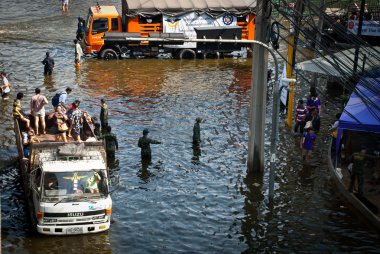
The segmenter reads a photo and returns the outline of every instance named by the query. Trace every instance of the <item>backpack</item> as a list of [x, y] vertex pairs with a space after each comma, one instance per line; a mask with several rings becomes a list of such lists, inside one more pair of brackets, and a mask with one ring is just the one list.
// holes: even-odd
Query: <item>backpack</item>
[[53, 96], [52, 100], [52, 104], [55, 108], [56, 107], [59, 105], [59, 100], [60, 96], [64, 93], [57, 93]]

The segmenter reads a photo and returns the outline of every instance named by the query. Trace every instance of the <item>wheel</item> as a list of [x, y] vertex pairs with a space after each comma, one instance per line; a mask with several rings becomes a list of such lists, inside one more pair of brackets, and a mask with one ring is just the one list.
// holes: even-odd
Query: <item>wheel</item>
[[179, 59], [194, 59], [196, 58], [196, 54], [194, 50], [190, 49], [181, 49], [179, 53]]
[[100, 56], [101, 59], [106, 60], [111, 60], [118, 59], [118, 55], [115, 50], [111, 49], [112, 48], [108, 48], [101, 51]]

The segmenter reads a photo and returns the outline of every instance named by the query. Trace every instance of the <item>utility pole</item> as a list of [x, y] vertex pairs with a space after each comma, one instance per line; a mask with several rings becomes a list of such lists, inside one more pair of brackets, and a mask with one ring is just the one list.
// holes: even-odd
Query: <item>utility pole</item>
[[[362, 33], [363, 18], [364, 14], [365, 4], [365, 0], [362, 0], [361, 3], [359, 17], [359, 21], [358, 25], [357, 36], [360, 37]], [[355, 75], [358, 67], [359, 53], [360, 47], [359, 43], [356, 43], [354, 59], [353, 74], [354, 75]]]
[[[305, 0], [297, 0], [295, 7], [294, 15], [294, 19], [295, 27], [290, 29], [291, 33], [289, 37], [288, 52], [287, 60], [288, 62], [286, 69], [286, 73], [287, 73], [286, 77], [289, 79], [294, 79], [293, 71], [295, 64], [296, 50], [298, 41], [299, 33], [299, 28], [301, 25], [302, 16], [304, 11]], [[287, 108], [288, 107], [287, 123], [288, 127], [292, 127], [293, 119], [292, 121], [294, 106], [294, 82], [290, 82], [289, 87], [290, 88], [288, 102]]]
[[[257, 172], [264, 172], [264, 138], [266, 105], [267, 81], [268, 51], [260, 45], [254, 44], [253, 49], [252, 81], [251, 88], [251, 99], [249, 121], [249, 129], [248, 158], [247, 163], [248, 169], [248, 173]], [[266, 34], [270, 28], [270, 0], [257, 0], [257, 15], [255, 21], [255, 40], [262, 42], [267, 44]]]

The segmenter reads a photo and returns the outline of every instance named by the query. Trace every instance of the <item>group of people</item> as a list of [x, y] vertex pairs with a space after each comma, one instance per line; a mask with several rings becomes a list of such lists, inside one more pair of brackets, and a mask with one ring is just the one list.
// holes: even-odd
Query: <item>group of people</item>
[[[69, 86], [65, 91], [55, 94], [52, 99], [52, 105], [54, 108], [54, 112], [46, 116], [45, 106], [48, 102], [47, 98], [41, 94], [41, 90], [38, 88], [35, 89], [35, 93], [30, 100], [30, 114], [33, 118], [33, 126], [31, 126], [31, 121], [26, 113], [22, 109], [21, 102], [24, 97], [23, 93], [18, 93], [13, 103], [13, 117], [24, 124], [26, 129], [25, 133], [28, 138], [23, 141], [24, 146], [28, 147], [31, 143], [40, 141], [34, 136], [46, 135], [46, 125], [45, 118], [54, 122], [52, 131], [55, 136], [55, 141], [67, 142], [69, 137], [78, 142], [87, 141], [96, 141], [96, 139], [89, 130], [83, 132], [83, 122], [85, 118], [91, 124], [94, 118], [90, 117], [87, 112], [83, 111], [79, 108], [80, 102], [78, 99], [69, 105], [66, 103], [68, 96], [73, 91]], [[104, 99], [101, 99], [100, 123], [94, 123], [94, 133], [99, 140], [104, 140], [107, 154], [107, 157], [111, 162], [115, 160], [115, 151], [118, 150], [118, 145], [116, 135], [111, 132], [112, 128], [108, 124], [108, 107]]]
[[316, 139], [316, 133], [318, 133], [320, 129], [320, 120], [321, 106], [321, 102], [316, 92], [312, 91], [310, 96], [307, 101], [306, 106], [304, 104], [304, 100], [300, 99], [296, 108], [295, 124], [294, 129], [295, 134], [299, 131], [302, 135], [300, 143], [300, 149], [302, 149], [302, 158], [309, 164], [314, 146], [314, 143]]

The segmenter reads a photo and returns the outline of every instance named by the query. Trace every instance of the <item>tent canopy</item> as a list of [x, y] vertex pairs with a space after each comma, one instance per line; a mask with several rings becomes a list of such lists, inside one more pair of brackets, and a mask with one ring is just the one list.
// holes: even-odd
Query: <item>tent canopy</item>
[[359, 131], [366, 131], [380, 133], [380, 78], [365, 78], [360, 81], [357, 85], [348, 102], [339, 120], [339, 129], [343, 129]]
[[147, 16], [153, 16], [163, 14], [174, 16], [178, 16], [190, 12], [205, 12], [213, 16], [217, 16], [227, 12], [232, 13], [238, 16], [243, 16], [252, 12], [256, 6], [256, 0], [123, 0], [123, 5], [127, 8], [122, 12], [129, 16], [134, 16], [138, 15]]
[[[296, 69], [310, 72], [323, 74], [325, 75], [338, 77], [347, 76], [353, 76], [353, 70], [355, 54], [355, 48], [350, 49], [341, 51], [334, 54], [316, 58], [302, 62], [296, 65]], [[362, 69], [364, 62], [364, 70], [367, 71], [371, 70], [380, 66], [380, 47], [362, 47], [359, 52], [358, 66], [358, 70]]]

